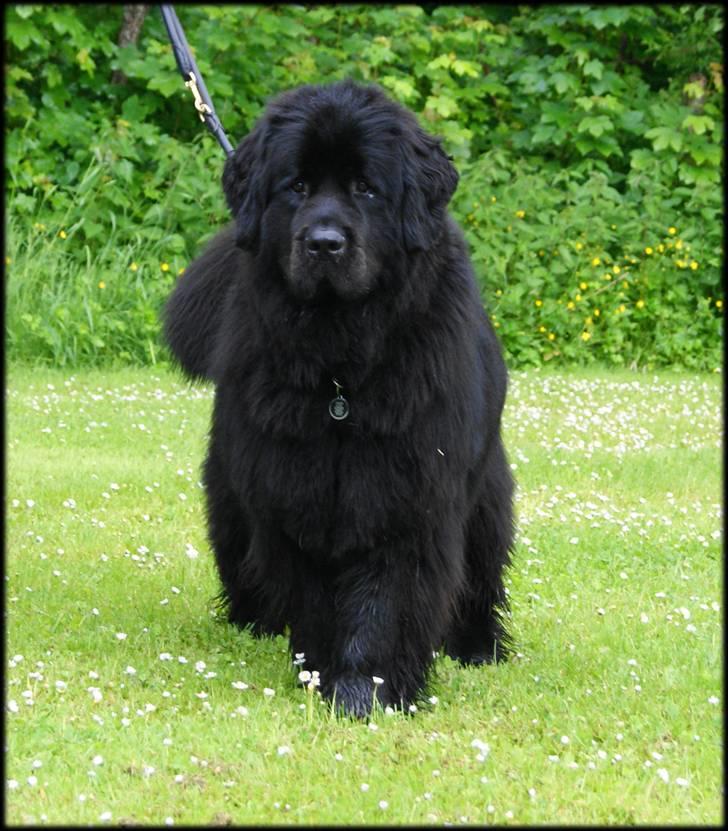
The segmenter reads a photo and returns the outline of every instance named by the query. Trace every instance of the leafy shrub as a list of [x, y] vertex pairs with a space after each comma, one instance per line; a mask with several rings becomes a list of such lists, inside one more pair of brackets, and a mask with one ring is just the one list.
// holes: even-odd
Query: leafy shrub
[[[722, 166], [722, 7], [704, 6], [186, 6], [177, 7], [219, 115], [234, 143], [248, 131], [271, 95], [292, 85], [350, 77], [377, 82], [418, 114], [426, 128], [442, 135], [462, 174], [452, 209], [465, 229], [486, 295], [512, 365], [565, 361], [714, 368], [721, 357]], [[194, 114], [156, 9], [147, 16], [138, 45], [117, 47], [120, 7], [17, 5], [6, 10], [6, 156], [8, 200], [8, 352], [12, 358], [50, 363], [154, 362], [166, 354], [160, 345], [158, 312], [175, 275], [228, 216], [219, 184], [223, 155]], [[112, 70], [124, 71], [126, 83], [111, 83]]]

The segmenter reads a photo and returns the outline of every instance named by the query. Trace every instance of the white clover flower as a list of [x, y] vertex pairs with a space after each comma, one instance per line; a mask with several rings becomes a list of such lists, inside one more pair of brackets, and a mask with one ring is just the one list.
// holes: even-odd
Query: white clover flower
[[488, 744], [477, 738], [471, 741], [471, 747], [472, 747], [480, 751], [480, 752], [485, 758], [490, 752], [490, 747]]
[[308, 670], [304, 670], [298, 673], [298, 678], [302, 683], [308, 683], [311, 679], [311, 674]]
[[267, 687], [263, 689], [263, 694], [267, 697], [273, 697], [275, 694], [275, 690]]
[[249, 685], [242, 681], [235, 681], [231, 683], [231, 686], [236, 689], [243, 690], [248, 689]]
[[277, 750], [278, 755], [281, 756], [287, 755], [291, 753], [291, 750], [289, 746], [283, 745], [284, 746], [279, 746]]
[[372, 679], [375, 685], [379, 686], [383, 684], [385, 680], [380, 677], [376, 676], [372, 676]]

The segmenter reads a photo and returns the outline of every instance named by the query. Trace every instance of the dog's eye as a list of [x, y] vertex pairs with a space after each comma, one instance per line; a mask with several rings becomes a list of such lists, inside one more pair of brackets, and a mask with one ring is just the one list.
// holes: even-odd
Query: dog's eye
[[372, 189], [370, 185], [364, 179], [360, 179], [355, 182], [355, 191], [360, 194], [372, 194]]
[[291, 186], [291, 187], [294, 192], [298, 194], [304, 194], [306, 191], [306, 183], [301, 179], [296, 179]]

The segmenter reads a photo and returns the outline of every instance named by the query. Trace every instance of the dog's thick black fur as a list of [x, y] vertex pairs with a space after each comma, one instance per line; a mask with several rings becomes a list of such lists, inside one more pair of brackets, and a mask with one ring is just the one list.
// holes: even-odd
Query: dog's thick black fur
[[[291, 652], [305, 654], [306, 668], [319, 670], [323, 693], [347, 714], [367, 715], [374, 697], [373, 675], [385, 680], [375, 691], [382, 705], [405, 706], [421, 697], [435, 649], [469, 664], [501, 659], [507, 650], [502, 614], [508, 602], [502, 581], [512, 539], [512, 480], [500, 436], [500, 420], [506, 392], [506, 373], [497, 339], [482, 308], [464, 240], [445, 209], [459, 178], [439, 142], [421, 129], [413, 116], [374, 87], [345, 83], [303, 87], [277, 97], [225, 165], [222, 184], [234, 219], [182, 275], [165, 310], [165, 332], [173, 353], [189, 376], [214, 380], [216, 391], [209, 449], [204, 469], [209, 528], [230, 621], [262, 635], [290, 631]], [[337, 393], [348, 402], [348, 416], [337, 421], [329, 412]]]

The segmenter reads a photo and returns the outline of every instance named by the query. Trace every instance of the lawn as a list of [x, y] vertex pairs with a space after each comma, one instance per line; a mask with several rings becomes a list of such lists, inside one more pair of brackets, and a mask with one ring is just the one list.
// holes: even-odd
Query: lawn
[[377, 713], [362, 724], [334, 717], [322, 700], [298, 687], [284, 638], [257, 641], [227, 625], [215, 612], [216, 579], [206, 538], [200, 472], [213, 393], [161, 369], [67, 372], [8, 367], [6, 382], [6, 823], [11, 824], [560, 824], [719, 824], [722, 819], [722, 408], [720, 375], [591, 371], [513, 372], [504, 420], [506, 443], [517, 480], [518, 539], [508, 580], [516, 654], [507, 665], [465, 670], [443, 657], [437, 659], [432, 701], [413, 715]]

